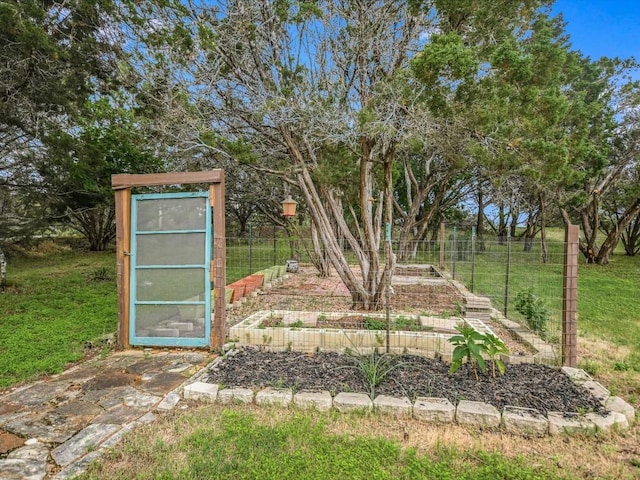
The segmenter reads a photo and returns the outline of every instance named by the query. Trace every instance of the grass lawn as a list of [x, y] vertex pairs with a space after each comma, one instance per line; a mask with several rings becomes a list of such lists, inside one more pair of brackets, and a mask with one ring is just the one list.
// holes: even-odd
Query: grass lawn
[[30, 256], [11, 258], [8, 269], [8, 287], [0, 295], [0, 388], [46, 375], [60, 372], [70, 363], [82, 359], [85, 342], [117, 330], [117, 307], [114, 256], [113, 252], [89, 252], [77, 253], [53, 244], [37, 252], [32, 252]]
[[289, 409], [248, 406], [223, 406], [217, 404], [198, 407], [163, 417], [153, 424], [145, 426], [126, 437], [120, 447], [111, 451], [79, 479], [214, 479], [403, 479], [532, 480], [598, 478], [603, 479], [632, 480], [638, 472], [627, 452], [638, 442], [638, 430], [614, 436], [529, 438], [516, 437], [489, 430], [481, 433], [453, 425], [429, 425], [411, 420], [391, 419], [375, 415], [305, 412]]

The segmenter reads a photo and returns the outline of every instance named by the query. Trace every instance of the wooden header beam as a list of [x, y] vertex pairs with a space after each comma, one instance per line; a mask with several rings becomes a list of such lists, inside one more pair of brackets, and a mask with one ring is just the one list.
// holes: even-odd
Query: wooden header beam
[[118, 174], [112, 175], [112, 188], [116, 190], [135, 187], [182, 184], [206, 183], [210, 184], [223, 182], [224, 174], [223, 170], [218, 169], [216, 170], [197, 172], [176, 172], [145, 174]]

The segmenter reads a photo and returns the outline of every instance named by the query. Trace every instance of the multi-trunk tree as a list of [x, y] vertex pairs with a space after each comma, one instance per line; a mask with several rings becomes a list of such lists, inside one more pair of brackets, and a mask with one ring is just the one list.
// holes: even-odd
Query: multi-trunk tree
[[[384, 242], [384, 224], [394, 224], [394, 208], [407, 213], [401, 219], [408, 234], [421, 231], [420, 218], [429, 220], [430, 210], [422, 207], [430, 200], [434, 208], [460, 184], [460, 172], [470, 172], [469, 162], [476, 160], [468, 144], [489, 142], [474, 122], [482, 121], [472, 103], [490, 90], [480, 81], [509, 59], [490, 57], [496, 47], [526, 41], [539, 8], [550, 2], [533, 0], [518, 2], [421, 2], [337, 0], [316, 2], [235, 0], [186, 5], [178, 1], [174, 8], [140, 6], [140, 12], [149, 16], [138, 42], [143, 77], [165, 81], [164, 94], [149, 88], [149, 103], [175, 102], [176, 98], [187, 99], [181, 111], [189, 113], [184, 132], [167, 129], [174, 138], [180, 137], [185, 152], [196, 145], [211, 161], [226, 156], [248, 163], [261, 173], [277, 175], [297, 190], [312, 221], [317, 238], [336, 271], [351, 292], [355, 308], [378, 309], [394, 267], [394, 254]], [[398, 198], [394, 193], [394, 179], [404, 174], [413, 185], [410, 197]], [[422, 157], [409, 160], [417, 144], [422, 143]], [[143, 65], [142, 60], [152, 58], [154, 63]], [[446, 193], [440, 184], [451, 186]], [[413, 215], [422, 209], [423, 217]]]

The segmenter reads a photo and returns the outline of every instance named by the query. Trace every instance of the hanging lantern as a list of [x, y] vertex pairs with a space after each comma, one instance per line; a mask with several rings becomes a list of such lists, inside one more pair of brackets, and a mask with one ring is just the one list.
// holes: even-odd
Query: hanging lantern
[[282, 202], [283, 214], [286, 217], [292, 217], [296, 215], [296, 210], [297, 202], [291, 198], [291, 195], [288, 195], [286, 199]]

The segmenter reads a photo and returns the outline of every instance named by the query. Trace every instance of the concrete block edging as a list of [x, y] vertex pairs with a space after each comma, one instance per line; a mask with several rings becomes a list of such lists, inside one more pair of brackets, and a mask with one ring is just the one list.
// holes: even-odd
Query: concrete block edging
[[[218, 390], [216, 384], [217, 398], [203, 400], [223, 402], [236, 397], [234, 392], [241, 391], [245, 393], [243, 403], [270, 404], [283, 407], [312, 408], [325, 411], [335, 409], [341, 412], [358, 411], [372, 411], [380, 414], [398, 417], [412, 417], [418, 420], [433, 423], [454, 422], [460, 424], [501, 429], [512, 434], [544, 436], [565, 433], [603, 431], [614, 429], [624, 430], [632, 424], [635, 417], [635, 409], [621, 399], [615, 397], [615, 402], [602, 400], [603, 405], [611, 411], [601, 421], [598, 415], [593, 413], [584, 415], [558, 412], [551, 412], [546, 416], [536, 410], [507, 405], [501, 412], [493, 406], [483, 402], [461, 401], [455, 406], [445, 398], [435, 398], [419, 397], [412, 402], [407, 398], [397, 398], [380, 395], [372, 401], [365, 393], [338, 393], [334, 398], [326, 392], [299, 392], [294, 394], [291, 390], [278, 390], [279, 398], [286, 397], [285, 401], [261, 401], [267, 396], [273, 395], [273, 389], [263, 389], [255, 392], [237, 387]], [[577, 383], [584, 380], [586, 373], [571, 371]], [[196, 382], [194, 389], [199, 390], [213, 387], [204, 387], [204, 382]]]

